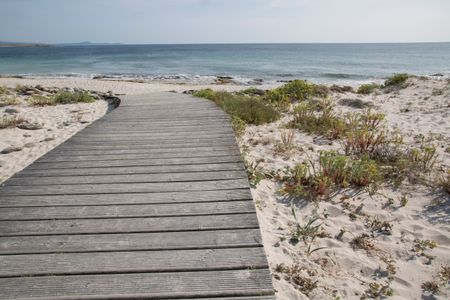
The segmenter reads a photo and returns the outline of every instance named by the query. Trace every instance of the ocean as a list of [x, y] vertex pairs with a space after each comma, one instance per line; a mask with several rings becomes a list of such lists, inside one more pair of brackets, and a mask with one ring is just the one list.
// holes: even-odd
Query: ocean
[[259, 78], [266, 82], [285, 81], [296, 79], [306, 79], [318, 83], [340, 82], [361, 82], [381, 80], [393, 74], [402, 72], [420, 75], [441, 74], [446, 77], [450, 77], [450, 43], [411, 43], [409, 44], [203, 44], [181, 45], [104, 45], [33, 47], [0, 47], [0, 75], [18, 75], [28, 77], [75, 77], [92, 78], [99, 76], [114, 79], [196, 81], [210, 81], [219, 76], [228, 76], [241, 83], [245, 84]]

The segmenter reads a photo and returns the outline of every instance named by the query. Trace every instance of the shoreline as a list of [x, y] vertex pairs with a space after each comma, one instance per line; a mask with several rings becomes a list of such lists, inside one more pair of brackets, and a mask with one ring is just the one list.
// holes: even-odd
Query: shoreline
[[[307, 81], [318, 84], [330, 85], [334, 84], [345, 85], [356, 87], [359, 85], [367, 83], [381, 83], [389, 77], [364, 76], [335, 73], [324, 73], [322, 77], [304, 78], [290, 74], [283, 74], [283, 76], [276, 78], [268, 78], [258, 77], [252, 78], [239, 75], [217, 75], [179, 74], [162, 74], [158, 75], [138, 74], [82, 74], [74, 73], [72, 74], [0, 74], [0, 80], [5, 79], [40, 80], [50, 81], [51, 80], [91, 80], [105, 82], [124, 82], [150, 84], [187, 85], [212, 86], [217, 85], [221, 86], [264, 87], [275, 87], [298, 79]], [[444, 80], [450, 79], [450, 73], [444, 72], [439, 73], [417, 74], [408, 74], [417, 77], [424, 77], [429, 79]]]
[[284, 83], [272, 84], [244, 85], [229, 83], [230, 84], [198, 83], [176, 83], [164, 81], [148, 82], [142, 82], [123, 80], [103, 80], [83, 78], [28, 78], [6, 77], [0, 77], [0, 84], [10, 88], [14, 88], [18, 85], [34, 86], [39, 85], [50, 87], [64, 88], [65, 87], [80, 88], [88, 90], [92, 90], [102, 92], [106, 92], [110, 91], [116, 94], [125, 94], [129, 95], [155, 92], [174, 91], [179, 92], [209, 88], [216, 90], [235, 91], [253, 87], [261, 89], [271, 89], [281, 85]]
[[[100, 75], [92, 77], [83, 77], [73, 76], [63, 77], [42, 75], [36, 76], [8, 75], [4, 75], [0, 74], [0, 84], [12, 88], [18, 85], [28, 85], [32, 86], [39, 85], [58, 88], [71, 87], [102, 92], [106, 92], [110, 91], [117, 94], [138, 94], [154, 92], [180, 92], [204, 89], [221, 90], [230, 92], [253, 88], [265, 90], [276, 88], [295, 79], [289, 80], [266, 81], [258, 79], [253, 79], [244, 83], [230, 76], [207, 76], [209, 80], [189, 80], [176, 78], [168, 79], [144, 79], [122, 78], [116, 78]], [[328, 86], [336, 84], [356, 88], [362, 84], [371, 83], [381, 84], [385, 79], [379, 78], [378, 79], [357, 81], [341, 81], [337, 79], [327, 82], [317, 82], [304, 79], [309, 82], [321, 84]], [[441, 73], [438, 73], [425, 76], [410, 74], [410, 76], [418, 78], [426, 78], [439, 81], [450, 80], [450, 75], [448, 76]]]

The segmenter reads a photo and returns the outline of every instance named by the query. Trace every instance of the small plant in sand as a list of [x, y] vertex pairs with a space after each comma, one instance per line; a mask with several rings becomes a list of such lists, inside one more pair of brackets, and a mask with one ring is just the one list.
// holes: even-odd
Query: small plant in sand
[[413, 148], [409, 150], [408, 157], [415, 167], [422, 171], [427, 172], [431, 171], [437, 160], [437, 154], [436, 147], [432, 145], [423, 145], [418, 148]]
[[56, 105], [56, 102], [54, 97], [49, 97], [38, 95], [33, 95], [27, 99], [29, 104], [33, 106], [51, 106]]
[[351, 163], [348, 157], [340, 155], [335, 152], [331, 151], [324, 151], [320, 153], [319, 160], [319, 168], [318, 170], [320, 174], [329, 178], [335, 184], [342, 187], [348, 187], [350, 180], [349, 176], [350, 164]]
[[294, 131], [292, 130], [281, 130], [280, 135], [281, 141], [276, 143], [274, 147], [274, 152], [277, 154], [288, 154], [295, 149], [294, 140]]
[[428, 250], [431, 250], [437, 247], [437, 243], [433, 240], [425, 240], [415, 239], [413, 242], [413, 248], [412, 250], [420, 256], [422, 256], [428, 259], [427, 264], [431, 264], [435, 257], [425, 252]]
[[24, 121], [24, 119], [16, 116], [11, 116], [3, 115], [0, 119], [0, 129], [10, 128], [14, 128], [15, 127], [19, 124]]
[[436, 281], [425, 281], [421, 286], [422, 290], [425, 292], [431, 293], [431, 294], [435, 295], [439, 293], [440, 291], [440, 286], [438, 282]]
[[441, 268], [439, 272], [438, 271], [438, 276], [440, 280], [448, 282], [449, 280], [450, 282], [450, 266], [448, 265], [444, 265], [446, 266], [441, 266]]
[[284, 179], [284, 185], [280, 192], [283, 194], [286, 194], [298, 197], [305, 197], [312, 200], [327, 196], [331, 193], [332, 189], [332, 183], [331, 179], [325, 176], [317, 174], [316, 175], [310, 165], [304, 163], [296, 165], [294, 168], [288, 170], [288, 174]]
[[243, 120], [236, 116], [231, 116], [231, 124], [234, 131], [238, 137], [245, 133], [246, 126], [247, 124]]
[[375, 246], [373, 240], [369, 235], [365, 234], [361, 234], [361, 235], [354, 237], [350, 243], [353, 248], [356, 249], [363, 249], [367, 251], [370, 251], [375, 249]]
[[387, 297], [393, 296], [393, 290], [390, 285], [391, 285], [391, 281], [389, 280], [385, 283], [373, 282], [369, 284], [369, 287], [365, 292], [362, 298], [362, 299], [367, 298], [379, 299]]
[[408, 195], [402, 194], [402, 196], [400, 198], [400, 205], [401, 207], [405, 207], [409, 201], [408, 197], [406, 196]]
[[415, 239], [414, 241], [414, 245], [413, 249], [416, 253], [423, 254], [424, 252], [425, 251], [429, 249], [433, 249], [437, 247], [437, 243], [433, 240], [425, 240]]
[[388, 277], [389, 280], [394, 280], [394, 277], [397, 272], [397, 268], [395, 264], [395, 260], [389, 257], [384, 257], [380, 259], [385, 263], [386, 263], [386, 273]]
[[268, 173], [258, 166], [258, 163], [253, 163], [246, 160], [245, 161], [245, 165], [248, 178], [251, 187], [255, 188], [260, 182], [262, 180], [268, 177], [270, 177]]
[[367, 226], [373, 231], [371, 232], [375, 232], [386, 235], [391, 235], [393, 226], [390, 222], [386, 221], [382, 221], [378, 219], [380, 218], [374, 217], [367, 217], [366, 222]]
[[441, 266], [441, 268], [437, 273], [434, 279], [429, 281], [424, 282], [421, 286], [424, 292], [427, 292], [432, 294], [435, 295], [439, 293], [442, 287], [446, 287], [449, 284], [450, 280], [450, 266], [446, 265], [445, 266]]
[[375, 83], [369, 83], [367, 84], [363, 84], [358, 87], [357, 92], [358, 94], [362, 94], [366, 95], [370, 94], [377, 89], [381, 88], [379, 87], [381, 86]]
[[401, 88], [405, 87], [405, 83], [406, 81], [409, 77], [409, 75], [405, 73], [398, 73], [400, 74], [396, 74], [386, 80], [385, 80], [383, 88], [390, 87], [401, 87]]
[[55, 96], [54, 101], [58, 104], [63, 104], [82, 103], [91, 103], [95, 101], [94, 97], [93, 97], [87, 92], [61, 92]]
[[297, 244], [301, 240], [306, 244], [312, 244], [307, 242], [313, 242], [316, 237], [322, 238], [325, 237], [329, 237], [329, 234], [323, 229], [321, 221], [321, 217], [317, 215], [310, 216], [310, 217], [306, 223], [302, 224], [298, 219], [295, 212], [295, 210], [292, 206], [292, 213], [296, 222], [295, 227], [291, 233], [290, 242], [293, 244]]
[[0, 95], [6, 94], [7, 92], [7, 88], [1, 85], [0, 86]]
[[306, 269], [298, 265], [294, 265], [289, 267], [284, 264], [280, 264], [275, 267], [275, 273], [283, 274], [285, 280], [289, 282], [297, 289], [307, 296], [317, 287], [318, 281], [310, 278], [315, 275], [315, 272]]
[[381, 152], [384, 147], [391, 142], [388, 138], [387, 131], [382, 126], [385, 115], [378, 113], [374, 113], [370, 110], [369, 110], [362, 114], [355, 114], [347, 116], [349, 128], [343, 140], [344, 151], [348, 154], [367, 155], [372, 158], [377, 152]]
[[20, 104], [20, 100], [18, 98], [9, 96], [5, 96], [5, 97], [0, 98], [0, 107], [3, 106], [9, 106], [18, 105]]

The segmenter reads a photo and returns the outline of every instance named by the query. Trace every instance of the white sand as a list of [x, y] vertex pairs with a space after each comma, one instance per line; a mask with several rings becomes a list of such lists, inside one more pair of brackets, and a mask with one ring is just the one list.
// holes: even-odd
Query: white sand
[[30, 122], [36, 122], [42, 125], [42, 129], [32, 130], [27, 130], [16, 128], [12, 128], [0, 129], [0, 151], [9, 147], [22, 147], [22, 150], [5, 154], [0, 154], [0, 183], [5, 180], [31, 163], [38, 158], [66, 140], [80, 130], [105, 114], [108, 108], [108, 102], [101, 100], [97, 100], [96, 102], [41, 107], [33, 107], [29, 106], [24, 103], [17, 105], [0, 108], [0, 116], [5, 115], [9, 117], [14, 116], [11, 114], [5, 114], [4, 111], [11, 108], [18, 110], [17, 117], [22, 118]]
[[[117, 94], [125, 94], [129, 95], [151, 93], [151, 92], [174, 91], [182, 92], [183, 91], [196, 89], [211, 88], [217, 90], [235, 91], [250, 87], [251, 86], [234, 85], [230, 84], [224, 85], [208, 84], [210, 85], [198, 84], [185, 84], [161, 82], [156, 82], [154, 81], [145, 83], [121, 81], [103, 80], [84, 79], [78, 78], [70, 79], [66, 78], [62, 79], [32, 78], [27, 79], [7, 78], [0, 78], [0, 85], [11, 87], [15, 87], [17, 85], [30, 85], [34, 86], [39, 84], [46, 87], [56, 87], [61, 88], [65, 87], [80, 88], [88, 90], [93, 90], [103, 92], [111, 91]], [[258, 85], [257, 88], [267, 89], [272, 87], [275, 85]]]
[[[344, 193], [340, 193], [330, 200], [316, 203], [284, 198], [275, 193], [282, 187], [274, 181], [265, 179], [252, 191], [257, 209], [266, 251], [271, 268], [277, 278], [273, 280], [278, 299], [309, 299], [306, 295], [285, 280], [283, 275], [274, 271], [277, 265], [283, 263], [287, 266], [297, 264], [304, 268], [303, 276], [317, 282], [317, 287], [308, 294], [310, 299], [359, 299], [368, 288], [369, 283], [376, 281], [382, 283], [386, 282], [386, 275], [376, 275], [386, 271], [387, 264], [383, 260], [390, 259], [395, 267], [395, 278], [391, 286], [394, 292], [394, 299], [421, 299], [424, 295], [421, 286], [424, 281], [433, 280], [442, 265], [450, 265], [450, 200], [448, 194], [434, 192], [423, 186], [406, 184], [398, 189], [385, 187], [379, 190], [379, 194], [371, 197], [366, 193], [343, 200]], [[450, 87], [448, 81], [408, 79], [411, 85], [407, 88], [393, 93], [363, 96], [352, 93], [340, 94], [334, 92], [331, 99], [356, 98], [373, 102], [376, 110], [386, 113], [388, 127], [399, 129], [410, 143], [414, 135], [422, 134], [438, 147], [439, 161], [435, 168], [445, 170], [450, 166], [450, 153], [445, 151], [450, 145]], [[280, 142], [280, 132], [287, 129], [280, 128], [290, 120], [287, 116], [278, 122], [260, 126], [249, 126], [239, 142], [248, 160], [265, 170], [277, 170], [316, 157], [320, 150], [340, 149], [339, 142], [334, 141], [331, 145], [321, 143], [316, 136], [294, 130], [294, 142], [300, 149], [294, 150], [287, 156], [274, 154], [275, 145]], [[304, 225], [314, 213], [322, 216], [323, 227], [330, 237], [316, 239], [311, 248], [327, 247], [312, 253], [308, 258], [306, 254], [307, 245], [301, 241], [296, 245], [289, 243], [290, 233], [296, 223], [290, 208], [295, 208], [298, 220]], [[371, 251], [352, 249], [349, 241], [363, 233], [373, 235], [367, 225], [368, 218], [391, 222], [393, 226], [391, 236], [375, 233], [373, 239], [375, 249]], [[414, 238], [436, 240], [438, 247], [424, 252], [435, 257], [431, 264], [427, 264], [427, 259], [412, 252]], [[450, 293], [448, 283], [435, 298], [448, 299]], [[362, 209], [356, 220], [350, 220], [349, 213], [361, 205]], [[405, 207], [400, 207], [401, 195], [406, 195], [409, 201]], [[358, 110], [338, 105], [337, 110], [344, 111]], [[341, 229], [346, 230], [341, 240], [335, 239]], [[442, 95], [432, 95], [433, 90], [443, 90]], [[389, 196], [395, 202], [386, 208]], [[400, 112], [405, 107], [411, 108], [409, 112]], [[342, 202], [347, 202], [350, 206], [346, 209]]]

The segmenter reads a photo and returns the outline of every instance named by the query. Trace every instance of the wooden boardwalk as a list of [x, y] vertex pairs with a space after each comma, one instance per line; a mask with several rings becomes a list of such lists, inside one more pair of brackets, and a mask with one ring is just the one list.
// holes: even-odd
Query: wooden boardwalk
[[214, 103], [185, 95], [169, 93], [158, 93], [144, 96], [124, 97], [120, 106], [35, 162], [0, 186], [0, 299], [274, 299], [270, 273], [262, 244], [258, 223], [246, 175], [228, 118]]

